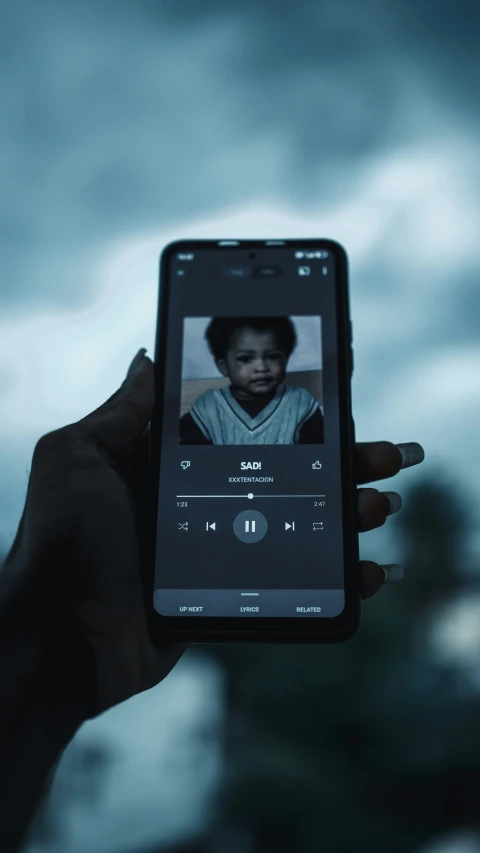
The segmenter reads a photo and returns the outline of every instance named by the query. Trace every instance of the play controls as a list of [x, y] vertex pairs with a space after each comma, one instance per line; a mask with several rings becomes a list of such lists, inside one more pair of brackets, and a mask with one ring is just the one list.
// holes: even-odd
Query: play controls
[[254, 510], [246, 510], [239, 513], [235, 518], [233, 524], [233, 529], [234, 533], [239, 540], [246, 543], [256, 543], [263, 539], [267, 532], [268, 528], [268, 523], [266, 518], [261, 512]]

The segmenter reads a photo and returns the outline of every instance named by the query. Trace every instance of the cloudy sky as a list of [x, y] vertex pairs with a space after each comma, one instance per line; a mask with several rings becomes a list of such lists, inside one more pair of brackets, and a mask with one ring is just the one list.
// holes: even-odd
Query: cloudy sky
[[[384, 485], [390, 489], [413, 483], [425, 473], [442, 478], [446, 487], [460, 488], [477, 515], [477, 533], [470, 546], [480, 552], [478, 449], [480, 350], [479, 330], [480, 302], [478, 245], [480, 229], [478, 2], [415, 0], [209, 0], [41, 0], [0, 1], [0, 553], [11, 546], [22, 510], [33, 448], [41, 434], [82, 417], [114, 392], [138, 347], [145, 345], [153, 355], [158, 256], [166, 242], [183, 237], [330, 237], [344, 244], [349, 255], [355, 347], [354, 413], [359, 440], [421, 441], [427, 451], [425, 464]], [[383, 529], [362, 536], [362, 555], [393, 562], [401, 557], [389, 535], [394, 520]], [[450, 646], [460, 623], [478, 626], [478, 609], [471, 619], [456, 618]]]
[[[422, 469], [464, 489], [473, 506], [478, 505], [479, 333], [480, 301], [478, 247], [480, 216], [477, 98], [480, 70], [476, 57], [480, 12], [471, 2], [436, 3], [434, 16], [428, 0], [322, 0], [222, 2], [104, 0], [100, 3], [21, 0], [1, 6], [0, 138], [2, 147], [0, 207], [2, 268], [0, 292], [0, 547], [6, 550], [12, 542], [22, 509], [33, 447], [40, 434], [81, 417], [115, 391], [138, 346], [153, 346], [158, 254], [167, 241], [185, 236], [236, 237], [327, 236], [341, 241], [349, 252], [355, 347], [354, 404], [359, 440], [422, 441], [428, 455]], [[363, 537], [364, 556], [375, 554], [386, 530]], [[406, 471], [401, 482], [412, 484], [422, 471]]]

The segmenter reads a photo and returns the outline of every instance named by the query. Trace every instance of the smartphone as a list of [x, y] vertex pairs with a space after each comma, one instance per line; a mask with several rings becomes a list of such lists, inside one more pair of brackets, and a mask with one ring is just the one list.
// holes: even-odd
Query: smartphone
[[150, 559], [143, 575], [149, 627], [154, 642], [340, 642], [352, 637], [359, 627], [358, 535], [355, 522], [354, 437], [350, 387], [353, 368], [352, 328], [349, 309], [347, 254], [341, 244], [327, 239], [283, 240], [191, 240], [170, 242], [162, 252], [154, 362], [157, 399], [150, 425], [150, 449], [152, 513]]

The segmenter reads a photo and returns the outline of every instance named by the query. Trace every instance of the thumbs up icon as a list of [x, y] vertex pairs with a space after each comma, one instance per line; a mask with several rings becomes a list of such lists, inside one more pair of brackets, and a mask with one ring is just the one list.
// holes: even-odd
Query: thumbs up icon
[[312, 465], [312, 469], [320, 469], [322, 468], [322, 464], [317, 460]]

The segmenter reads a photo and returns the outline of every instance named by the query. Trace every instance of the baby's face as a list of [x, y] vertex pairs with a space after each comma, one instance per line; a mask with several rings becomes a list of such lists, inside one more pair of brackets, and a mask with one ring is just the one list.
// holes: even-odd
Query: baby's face
[[268, 395], [284, 380], [288, 358], [285, 352], [280, 346], [276, 336], [272, 330], [258, 331], [248, 327], [242, 327], [237, 330], [232, 337], [230, 347], [224, 359], [220, 359], [217, 364], [224, 376], [228, 376], [233, 387], [242, 399], [253, 399]]

